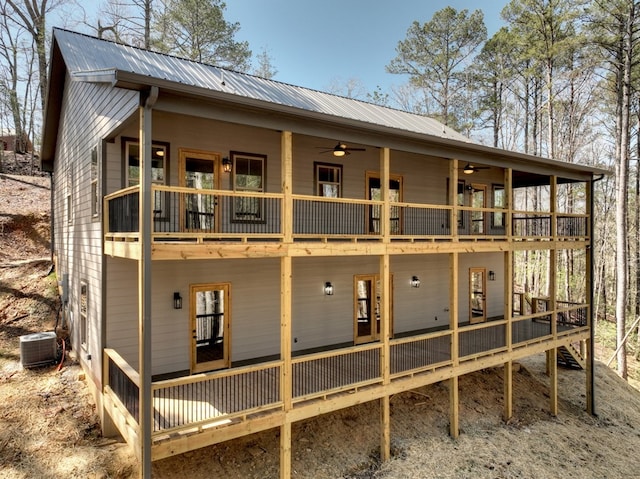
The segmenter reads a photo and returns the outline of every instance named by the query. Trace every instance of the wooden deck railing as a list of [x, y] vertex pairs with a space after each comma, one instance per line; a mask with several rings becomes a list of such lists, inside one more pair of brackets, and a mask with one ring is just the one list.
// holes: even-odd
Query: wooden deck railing
[[[284, 195], [279, 194], [173, 187], [153, 184], [152, 189], [152, 238], [154, 242], [172, 241], [259, 240], [282, 240], [284, 227], [282, 215]], [[452, 206], [399, 202], [391, 202], [389, 235], [394, 239], [452, 239], [454, 234], [459, 238], [475, 240], [485, 238], [507, 237], [507, 210], [499, 208], [474, 208], [466, 206], [456, 207], [459, 213], [457, 230], [451, 231]], [[319, 239], [381, 239], [380, 219], [383, 202], [358, 199], [293, 195], [293, 206], [291, 230], [296, 240]], [[552, 221], [556, 224], [556, 238], [566, 240], [588, 237], [588, 215], [577, 214], [512, 211], [511, 234], [515, 240], [552, 240]], [[139, 186], [133, 186], [105, 196], [106, 240], [135, 240], [139, 227]]]
[[140, 380], [138, 372], [133, 368], [113, 349], [105, 349], [104, 352], [105, 372], [106, 370], [104, 388], [107, 393], [112, 394], [113, 398], [127, 411], [137, 424], [139, 421], [139, 392]]
[[210, 422], [230, 421], [236, 418], [268, 410], [281, 409], [282, 399], [280, 393], [280, 373], [282, 362], [278, 361], [258, 365], [213, 372], [154, 382], [152, 386], [153, 396], [153, 405], [154, 433], [163, 433], [191, 427]]
[[[161, 440], [175, 433], [196, 431], [207, 427], [244, 421], [273, 412], [282, 411], [285, 403], [282, 393], [283, 365], [283, 360], [152, 382], [152, 406], [153, 436]], [[382, 342], [367, 344], [299, 356], [292, 359], [291, 392], [294, 407], [311, 400], [322, 399], [382, 383]], [[448, 329], [390, 340], [389, 368], [392, 381], [419, 374], [429, 374], [453, 364], [454, 331]], [[105, 392], [117, 405], [116, 410], [124, 419], [116, 422], [120, 426], [124, 424], [130, 434], [136, 434], [139, 415], [139, 374], [114, 350], [105, 349]], [[507, 351], [508, 320], [496, 320], [462, 327], [458, 329], [459, 359], [462, 364]], [[512, 338], [510, 342], [514, 348], [522, 348], [553, 338], [550, 322], [544, 319], [552, 312], [544, 311], [511, 319]], [[567, 303], [554, 313], [574, 313], [578, 319], [586, 312], [586, 305]], [[582, 332], [576, 327], [568, 327], [558, 332], [558, 337]]]

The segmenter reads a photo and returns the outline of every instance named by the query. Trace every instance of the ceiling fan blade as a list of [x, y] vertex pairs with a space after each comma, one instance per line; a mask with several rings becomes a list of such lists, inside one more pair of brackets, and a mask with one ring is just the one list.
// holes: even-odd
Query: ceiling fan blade
[[348, 147], [344, 149], [346, 150], [344, 151], [366, 151], [366, 149], [364, 148], [356, 148]]

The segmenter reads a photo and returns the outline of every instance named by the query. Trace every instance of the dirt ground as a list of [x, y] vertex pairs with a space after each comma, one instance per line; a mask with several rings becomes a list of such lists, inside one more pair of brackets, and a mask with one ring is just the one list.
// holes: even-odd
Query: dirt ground
[[[460, 439], [452, 440], [448, 435], [448, 388], [445, 382], [398, 395], [391, 398], [392, 461], [379, 464], [378, 402], [368, 403], [293, 425], [293, 477], [301, 479], [514, 478], [624, 478], [637, 476], [636, 458], [640, 445], [640, 393], [600, 362], [596, 369], [596, 418], [585, 414], [585, 372], [559, 369], [559, 416], [551, 417], [549, 411], [549, 390], [543, 355], [523, 360], [521, 369], [514, 373], [514, 417], [506, 425], [502, 420], [502, 369], [490, 369], [465, 376], [460, 381]], [[67, 355], [63, 364], [33, 369], [20, 368], [19, 335], [54, 329], [59, 305], [50, 261], [49, 240], [49, 179], [0, 174], [0, 478], [83, 478], [96, 479], [137, 477], [137, 465], [127, 446], [117, 440], [101, 437], [96, 411], [79, 366]], [[278, 478], [278, 431], [268, 431], [156, 462], [153, 467], [153, 478]], [[606, 360], [612, 352], [600, 347], [599, 355]]]

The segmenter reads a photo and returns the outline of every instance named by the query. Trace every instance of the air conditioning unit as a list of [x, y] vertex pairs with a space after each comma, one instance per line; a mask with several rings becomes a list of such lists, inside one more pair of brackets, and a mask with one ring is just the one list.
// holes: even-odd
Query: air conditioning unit
[[21, 363], [24, 368], [33, 367], [51, 363], [56, 361], [57, 351], [57, 340], [55, 332], [41, 332], [20, 336], [20, 345]]

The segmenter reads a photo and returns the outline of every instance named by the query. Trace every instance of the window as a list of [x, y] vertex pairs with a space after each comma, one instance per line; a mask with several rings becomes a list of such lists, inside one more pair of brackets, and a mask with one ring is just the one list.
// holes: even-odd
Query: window
[[[500, 184], [493, 184], [492, 188], [493, 208], [505, 208], [506, 204], [504, 185]], [[504, 228], [504, 213], [494, 212], [492, 215], [492, 227], [497, 228]]]
[[66, 204], [67, 220], [68, 224], [72, 224], [73, 222], [72, 198], [73, 197], [69, 193], [66, 197]]
[[86, 350], [87, 342], [88, 314], [88, 288], [86, 282], [82, 281], [80, 284], [80, 294], [79, 301], [80, 299], [79, 310], [79, 335], [80, 343]]
[[[127, 138], [123, 138], [123, 150], [124, 164], [123, 169], [124, 187], [134, 186], [140, 184], [140, 148], [138, 139]], [[153, 141], [152, 146], [151, 171], [151, 180], [153, 184], [165, 185], [169, 176], [168, 166], [169, 160], [169, 143]], [[168, 212], [167, 203], [169, 192], [154, 191], [154, 219], [166, 219]]]
[[[231, 152], [232, 159], [233, 183], [233, 190], [239, 192], [264, 193], [266, 155], [262, 155], [247, 153]], [[255, 196], [242, 196], [234, 198], [233, 207], [233, 221], [240, 222], [249, 222], [264, 221], [263, 208], [263, 199]]]
[[91, 151], [91, 212], [92, 218], [96, 218], [99, 216], [100, 206], [100, 197], [98, 183], [98, 151], [96, 146]]
[[315, 194], [318, 196], [336, 198], [342, 197], [342, 165], [328, 164], [315, 162], [314, 165], [314, 172]]

